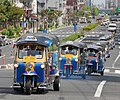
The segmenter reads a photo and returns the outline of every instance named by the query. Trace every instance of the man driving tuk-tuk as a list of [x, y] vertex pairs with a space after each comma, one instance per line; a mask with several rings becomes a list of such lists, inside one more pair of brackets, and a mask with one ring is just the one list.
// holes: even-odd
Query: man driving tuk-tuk
[[[45, 89], [51, 85], [53, 85], [53, 89], [56, 91], [59, 91], [59, 76], [58, 65], [58, 61], [57, 57], [58, 55], [56, 51], [59, 49], [54, 49], [55, 45], [57, 47], [59, 43], [59, 41], [55, 36], [51, 35], [46, 35], [42, 33], [38, 33], [34, 34], [30, 33], [32, 34], [27, 34], [23, 36], [17, 41], [16, 46], [16, 54], [14, 64], [14, 81], [13, 86], [14, 90], [22, 89], [27, 94], [31, 94], [32, 92], [32, 90], [36, 90], [38, 92], [43, 92], [44, 90]], [[51, 54], [51, 58], [53, 59], [49, 59], [49, 54]]]
[[87, 65], [87, 69], [88, 75], [91, 75], [91, 73], [100, 73], [102, 76], [104, 73], [104, 63], [102, 54], [102, 50], [103, 48], [94, 44], [90, 44], [88, 45], [87, 46], [87, 57], [86, 61]]
[[[80, 67], [81, 67], [80, 64], [80, 56], [82, 59], [81, 55], [86, 47], [85, 48], [84, 44], [80, 43], [82, 44], [76, 42], [70, 41], [69, 41], [62, 43], [60, 46], [60, 56], [59, 60], [60, 70], [61, 75], [66, 77], [67, 78], [74, 75], [81, 75], [80, 70], [81, 70]], [[85, 68], [82, 68], [82, 70], [85, 70]], [[84, 76], [81, 77], [84, 78]], [[84, 74], [86, 73], [81, 73]], [[85, 57], [84, 58], [85, 60]]]

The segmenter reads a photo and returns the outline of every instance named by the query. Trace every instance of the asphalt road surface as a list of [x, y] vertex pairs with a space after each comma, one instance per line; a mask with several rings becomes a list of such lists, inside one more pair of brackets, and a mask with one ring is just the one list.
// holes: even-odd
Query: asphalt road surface
[[[111, 57], [107, 59], [107, 60], [105, 63], [105, 75], [103, 76], [98, 75], [100, 74], [92, 74], [91, 76], [87, 76], [84, 80], [80, 77], [73, 78], [69, 79], [61, 79], [61, 87], [60, 91], [56, 92], [52, 90], [52, 87], [47, 90], [46, 91], [44, 94], [38, 94], [34, 92], [29, 96], [30, 95], [25, 95], [23, 92], [19, 91], [17, 92], [12, 89], [13, 77], [13, 70], [11, 69], [0, 69], [0, 100], [119, 100], [120, 96], [120, 65], [119, 67], [120, 63], [120, 48], [119, 46], [115, 46], [117, 47], [110, 51], [111, 53]], [[5, 56], [5, 64], [8, 63], [12, 63], [14, 59], [13, 56], [14, 55], [11, 55], [12, 46], [11, 45], [9, 46], [2, 47], [2, 51], [4, 56]], [[2, 56], [0, 59], [2, 62]], [[15, 53], [13, 50], [13, 54]]]

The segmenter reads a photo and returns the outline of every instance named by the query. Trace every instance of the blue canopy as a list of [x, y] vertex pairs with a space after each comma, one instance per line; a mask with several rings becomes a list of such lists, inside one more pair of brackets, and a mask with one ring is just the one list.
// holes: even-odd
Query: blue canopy
[[32, 43], [42, 45], [47, 47], [52, 45], [53, 44], [59, 45], [57, 44], [59, 44], [59, 40], [56, 36], [48, 34], [42, 33], [28, 33], [30, 34], [26, 34], [20, 37], [17, 41], [16, 45], [24, 44], [28, 43]]

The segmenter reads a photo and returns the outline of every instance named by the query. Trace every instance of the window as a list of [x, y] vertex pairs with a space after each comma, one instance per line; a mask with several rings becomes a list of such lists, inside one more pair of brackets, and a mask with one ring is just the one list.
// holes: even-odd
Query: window
[[34, 56], [38, 59], [42, 59], [43, 57], [44, 48], [40, 46], [34, 45], [23, 45], [25, 46], [20, 46], [19, 48], [18, 57], [21, 59], [23, 59], [24, 56], [31, 56], [29, 55]]
[[61, 54], [65, 55], [66, 54], [70, 54], [77, 55], [77, 53], [78, 49], [76, 47], [66, 46], [67, 47], [62, 47]]

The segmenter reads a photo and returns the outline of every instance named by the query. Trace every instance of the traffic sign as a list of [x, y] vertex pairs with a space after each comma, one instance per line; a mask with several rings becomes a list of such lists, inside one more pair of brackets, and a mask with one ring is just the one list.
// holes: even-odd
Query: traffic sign
[[120, 12], [120, 7], [119, 8], [118, 6], [117, 11]]

